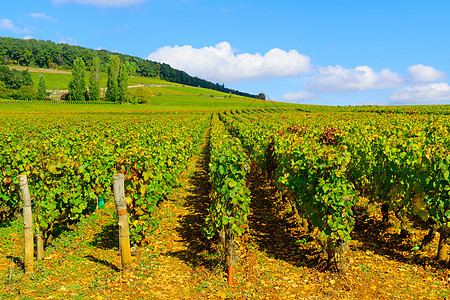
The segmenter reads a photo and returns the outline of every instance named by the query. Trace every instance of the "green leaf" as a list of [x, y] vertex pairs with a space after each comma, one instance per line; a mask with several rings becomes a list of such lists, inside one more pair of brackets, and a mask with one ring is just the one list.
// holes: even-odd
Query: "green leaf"
[[91, 181], [90, 180], [90, 174], [88, 173], [84, 173], [83, 176], [83, 180], [87, 182]]
[[218, 169], [220, 174], [223, 175], [225, 172], [224, 167], [221, 165], [220, 164]]

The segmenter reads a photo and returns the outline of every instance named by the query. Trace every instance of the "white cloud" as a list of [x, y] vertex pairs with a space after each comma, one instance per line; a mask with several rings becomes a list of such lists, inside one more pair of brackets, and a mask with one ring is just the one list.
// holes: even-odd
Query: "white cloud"
[[74, 45], [78, 45], [78, 41], [73, 38], [69, 36], [65, 37], [62, 37], [58, 34], [57, 33], [58, 39], [58, 44], [63, 44]]
[[128, 6], [146, 1], [144, 0], [53, 0], [53, 3], [69, 3], [88, 4], [96, 6], [111, 7], [123, 7]]
[[440, 82], [414, 86], [406, 86], [396, 90], [393, 93], [390, 97], [390, 100], [401, 103], [418, 103], [437, 102], [450, 101], [450, 86], [445, 82]]
[[20, 33], [29, 33], [30, 30], [27, 28], [23, 28], [17, 27], [11, 19], [1, 19], [0, 22], [0, 30], [4, 30], [11, 31], [11, 32], [19, 34]]
[[376, 72], [371, 68], [367, 66], [359, 66], [353, 69], [346, 69], [341, 66], [337, 65], [338, 66], [319, 67], [319, 73], [314, 75], [304, 84], [303, 89], [321, 93], [327, 93], [351, 91], [376, 90], [381, 89], [387, 89], [397, 87], [404, 82], [404, 79], [396, 73], [388, 69], [384, 69], [379, 72]]
[[317, 99], [319, 97], [316, 95], [302, 90], [302, 91], [291, 93], [287, 93], [283, 96], [283, 100], [289, 102], [293, 102], [309, 100]]
[[441, 81], [445, 79], [446, 75], [445, 73], [434, 68], [430, 66], [425, 66], [422, 64], [418, 64], [412, 66], [408, 68], [408, 72], [410, 73], [410, 79], [415, 82], [424, 82]]
[[200, 77], [208, 80], [220, 82], [233, 82], [249, 80], [297, 76], [306, 74], [311, 71], [310, 58], [297, 52], [296, 50], [285, 51], [277, 48], [272, 49], [263, 55], [259, 53], [251, 54], [249, 53], [235, 54], [231, 46], [228, 42], [222, 42], [212, 47], [206, 47], [198, 49], [188, 46], [166, 46], [157, 50], [149, 55], [147, 59], [169, 64], [173, 67], [185, 71], [191, 75]]
[[28, 35], [23, 38], [25, 40], [33, 39], [35, 37]]
[[1, 19], [0, 22], [0, 30], [8, 30], [13, 31], [15, 29], [15, 25], [14, 25], [12, 20], [8, 19]]
[[44, 13], [30, 13], [30, 16], [34, 18], [40, 19], [44, 19], [52, 22], [58, 22], [58, 20], [53, 18], [49, 16]]

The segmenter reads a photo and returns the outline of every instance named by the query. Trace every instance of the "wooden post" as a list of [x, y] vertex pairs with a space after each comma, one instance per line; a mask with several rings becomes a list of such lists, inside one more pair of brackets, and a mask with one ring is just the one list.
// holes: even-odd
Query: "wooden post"
[[44, 245], [43, 236], [41, 231], [38, 231], [37, 235], [36, 233], [36, 241], [37, 245], [36, 252], [36, 259], [38, 260], [42, 260], [44, 255]]
[[233, 275], [234, 271], [234, 267], [236, 263], [237, 258], [236, 255], [235, 247], [234, 234], [228, 230], [226, 230], [225, 234], [226, 256], [226, 260], [228, 268], [228, 286], [232, 286], [234, 284]]
[[131, 257], [130, 244], [128, 219], [127, 208], [125, 200], [124, 185], [124, 180], [125, 176], [122, 174], [116, 174], [113, 176], [114, 186], [114, 194], [115, 204], [118, 216], [119, 236], [119, 245], [121, 254], [122, 266], [125, 270], [129, 268], [131, 264]]
[[32, 273], [33, 271], [34, 246], [33, 235], [32, 212], [31, 207], [31, 200], [28, 185], [26, 174], [17, 176], [19, 184], [20, 192], [23, 203], [24, 228], [25, 250], [25, 259], [24, 261], [25, 273]]
[[235, 266], [232, 265], [228, 266], [228, 286], [232, 286], [234, 284], [233, 279], [234, 267]]

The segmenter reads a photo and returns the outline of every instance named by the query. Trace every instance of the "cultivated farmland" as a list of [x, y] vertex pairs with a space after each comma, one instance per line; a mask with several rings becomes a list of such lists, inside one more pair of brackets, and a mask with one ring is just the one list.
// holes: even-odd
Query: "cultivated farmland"
[[[0, 103], [0, 136], [0, 206], [1, 228], [0, 255], [2, 298], [88, 298], [223, 299], [227, 298], [246, 299], [302, 298], [321, 299], [443, 299], [449, 297], [448, 218], [450, 213], [449, 180], [449, 123], [446, 106], [384, 108], [380, 107], [338, 108], [282, 104], [274, 102], [225, 97], [190, 87], [178, 87], [186, 94], [153, 96], [147, 105], [120, 104]], [[34, 261], [34, 272], [24, 276], [24, 256], [22, 207], [17, 176], [27, 174], [34, 217], [34, 233], [42, 233], [45, 245], [44, 259]], [[117, 212], [114, 207], [113, 176], [117, 172], [125, 175], [125, 194], [129, 219], [131, 246], [135, 245], [131, 268], [123, 271], [118, 245]], [[163, 87], [173, 92], [177, 87]]]

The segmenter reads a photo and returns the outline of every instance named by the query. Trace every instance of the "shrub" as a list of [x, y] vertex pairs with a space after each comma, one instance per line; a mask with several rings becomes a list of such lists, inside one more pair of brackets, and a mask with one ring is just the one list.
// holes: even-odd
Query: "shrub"
[[18, 100], [36, 100], [37, 98], [37, 93], [35, 89], [32, 86], [26, 85], [21, 87], [17, 90], [11, 90], [9, 94], [10, 98], [11, 98]]
[[4, 82], [0, 81], [0, 99], [3, 98], [7, 98], [8, 96], [8, 92], [9, 92]]
[[138, 87], [136, 88], [131, 88], [126, 91], [126, 97], [128, 100], [129, 98], [131, 103], [138, 103], [142, 104], [149, 103], [153, 95], [150, 88], [145, 87]]

